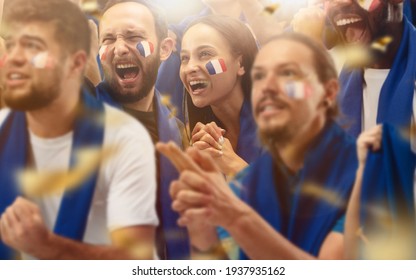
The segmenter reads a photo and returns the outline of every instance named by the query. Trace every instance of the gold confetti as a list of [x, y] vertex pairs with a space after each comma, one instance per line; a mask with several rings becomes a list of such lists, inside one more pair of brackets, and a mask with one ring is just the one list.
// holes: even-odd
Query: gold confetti
[[303, 187], [302, 192], [302, 194], [318, 198], [332, 205], [337, 207], [342, 208], [345, 206], [345, 202], [342, 198], [341, 199], [337, 193], [329, 190], [324, 189], [323, 187], [316, 184], [308, 183]]
[[375, 50], [378, 50], [382, 52], [386, 52], [387, 50], [387, 48], [392, 41], [393, 43], [393, 37], [389, 36], [385, 36], [376, 40], [371, 44], [371, 48]]
[[66, 189], [72, 189], [79, 186], [90, 176], [96, 171], [98, 167], [116, 153], [117, 149], [113, 147], [111, 148], [108, 147], [103, 149], [95, 148], [84, 148], [76, 152], [76, 159], [77, 165], [69, 170], [39, 171], [32, 169], [26, 169], [19, 172], [17, 176], [20, 186], [22, 186], [22, 192], [28, 196], [38, 196], [54, 194], [64, 191]]
[[280, 8], [280, 4], [276, 3], [274, 4], [272, 4], [265, 7], [264, 10], [265, 13], [272, 14], [277, 10]]
[[345, 55], [346, 59], [346, 66], [351, 67], [362, 67], [370, 64], [373, 60], [373, 58], [369, 49], [364, 46], [354, 45], [347, 45], [342, 49]]

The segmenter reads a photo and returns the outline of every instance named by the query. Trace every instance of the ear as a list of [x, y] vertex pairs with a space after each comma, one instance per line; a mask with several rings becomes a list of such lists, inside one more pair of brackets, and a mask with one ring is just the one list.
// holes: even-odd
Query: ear
[[325, 83], [325, 97], [324, 97], [327, 102], [329, 102], [329, 104], [334, 104], [336, 101], [337, 95], [340, 88], [339, 83], [337, 79], [332, 79]]
[[73, 74], [77, 76], [79, 76], [83, 75], [86, 65], [88, 58], [88, 57], [85, 51], [81, 50], [80, 50], [71, 55], [71, 57], [72, 61], [70, 70], [71, 74]]
[[245, 73], [246, 72], [244, 68], [243, 63], [242, 55], [241, 54], [238, 58], [238, 68], [237, 75], [239, 76], [243, 76]]
[[163, 61], [167, 60], [170, 56], [172, 52], [174, 44], [174, 40], [171, 38], [168, 37], [161, 41], [160, 46], [160, 57], [161, 61]]

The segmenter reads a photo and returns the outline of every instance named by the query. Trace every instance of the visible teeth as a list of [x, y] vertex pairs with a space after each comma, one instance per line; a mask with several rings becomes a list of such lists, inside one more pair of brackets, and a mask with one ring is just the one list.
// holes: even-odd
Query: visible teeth
[[117, 67], [115, 68], [119, 69], [123, 69], [135, 67], [137, 66], [133, 64], [119, 64], [115, 66]]
[[355, 23], [360, 21], [363, 19], [355, 18], [351, 18], [349, 19], [341, 19], [336, 22], [336, 25], [339, 26], [344, 26], [346, 25]]
[[17, 73], [14, 73], [10, 75], [10, 79], [15, 80], [22, 78], [22, 75]]
[[275, 109], [275, 106], [271, 105], [268, 105], [264, 107], [263, 110], [264, 111], [270, 111]]
[[190, 81], [189, 85], [190, 84], [192, 86], [199, 84], [207, 84], [207, 81], [198, 80], [196, 81]]

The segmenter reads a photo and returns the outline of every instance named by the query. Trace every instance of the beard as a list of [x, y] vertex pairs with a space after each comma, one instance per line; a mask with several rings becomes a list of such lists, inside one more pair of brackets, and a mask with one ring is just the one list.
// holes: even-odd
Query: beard
[[29, 91], [25, 94], [21, 96], [16, 97], [12, 90], [8, 89], [6, 85], [2, 93], [4, 102], [6, 106], [14, 110], [23, 111], [29, 111], [38, 110], [43, 108], [50, 104], [59, 96], [60, 92], [60, 86], [62, 78], [61, 70], [57, 68], [52, 73], [52, 77], [48, 77], [47, 79], [44, 79], [45, 83], [41, 82], [31, 84]]
[[122, 104], [126, 104], [135, 103], [141, 100], [149, 95], [156, 82], [160, 62], [159, 52], [155, 52], [153, 57], [146, 58], [146, 66], [139, 60], [137, 62], [141, 71], [140, 75], [142, 75], [141, 80], [141, 85], [138, 90], [134, 90], [134, 86], [132, 89], [126, 88], [122, 88], [119, 84], [117, 79], [117, 75], [115, 72], [107, 71], [104, 72], [106, 81], [111, 89], [109, 92], [112, 98], [117, 102]]

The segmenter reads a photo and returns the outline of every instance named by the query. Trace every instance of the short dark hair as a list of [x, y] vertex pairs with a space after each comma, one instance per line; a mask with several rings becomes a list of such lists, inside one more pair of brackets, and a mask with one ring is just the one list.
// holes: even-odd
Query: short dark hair
[[[273, 37], [268, 40], [266, 44], [272, 42], [282, 40], [287, 40], [297, 42], [306, 46], [312, 51], [313, 55], [313, 60], [314, 64], [318, 77], [319, 81], [323, 84], [333, 79], [338, 79], [338, 74], [333, 60], [327, 49], [312, 39], [306, 36], [299, 33], [284, 33]], [[327, 117], [331, 119], [335, 119], [339, 113], [339, 108], [336, 102], [333, 106], [329, 107], [327, 113]]]
[[[235, 57], [242, 56], [242, 65], [244, 68], [245, 72], [241, 79], [241, 84], [245, 101], [251, 103], [251, 93], [252, 83], [250, 73], [252, 67], [258, 50], [258, 47], [255, 39], [249, 28], [239, 20], [225, 16], [217, 15], [209, 15], [192, 21], [187, 27], [183, 34], [184, 34], [192, 27], [198, 24], [204, 24], [214, 29], [222, 35], [230, 47], [232, 53]], [[208, 116], [213, 114], [210, 108], [193, 108], [194, 106], [188, 94], [187, 103], [190, 127], [192, 129], [195, 124], [199, 121], [205, 123], [213, 121], [219, 122], [214, 118], [209, 118]], [[202, 118], [195, 119], [194, 115], [200, 115]]]
[[5, 8], [2, 29], [13, 23], [28, 23], [36, 21], [50, 23], [55, 26], [55, 37], [58, 43], [62, 48], [70, 53], [74, 53], [79, 50], [84, 50], [88, 55], [90, 51], [90, 30], [87, 19], [84, 14], [77, 5], [69, 1], [59, 0], [14, 0], [9, 2]]
[[157, 5], [147, 0], [109, 0], [105, 6], [102, 12], [103, 15], [108, 9], [109, 9], [117, 4], [124, 3], [130, 3], [128, 2], [136, 3], [140, 4], [148, 8], [154, 18], [156, 34], [158, 39], [159, 43], [163, 40], [168, 37], [168, 26], [166, 18], [164, 13], [162, 9]]

